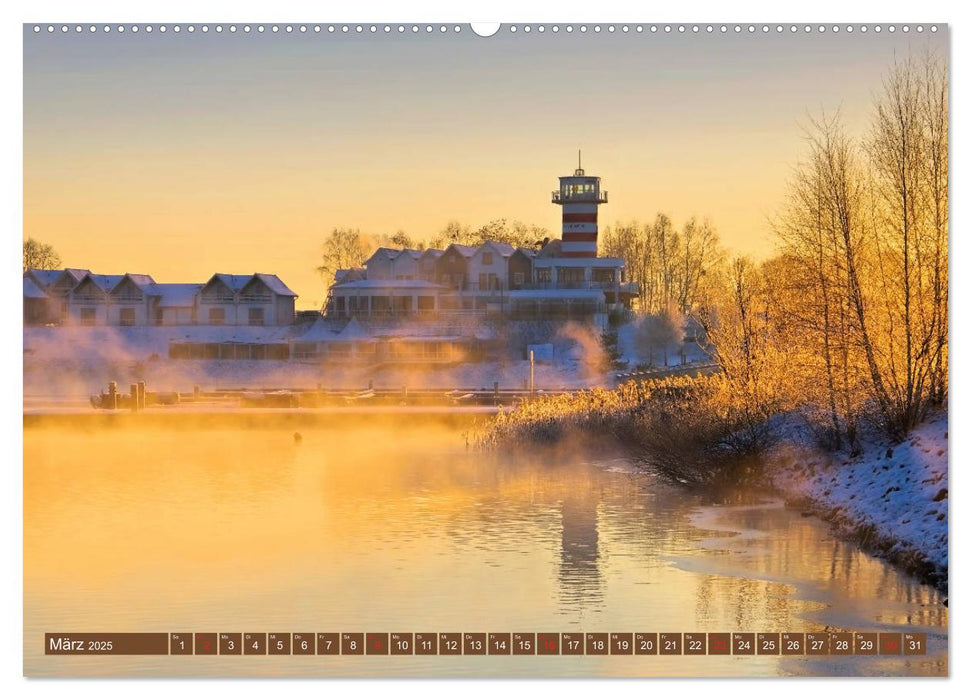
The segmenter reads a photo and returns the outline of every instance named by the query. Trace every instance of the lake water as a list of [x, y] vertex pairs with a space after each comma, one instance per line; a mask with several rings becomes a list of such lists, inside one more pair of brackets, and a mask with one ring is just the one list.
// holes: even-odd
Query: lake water
[[[174, 423], [131, 415], [112, 424], [27, 423], [24, 435], [24, 670], [26, 675], [231, 676], [643, 676], [946, 675], [948, 614], [939, 594], [830, 535], [826, 525], [768, 500], [718, 503], [658, 481], [615, 454], [576, 446], [554, 453], [481, 454], [466, 448], [466, 427], [413, 416], [332, 420], [316, 418]], [[43, 655], [44, 632], [770, 632], [824, 630], [926, 632], [928, 655], [903, 657], [563, 656], [68, 657]]]

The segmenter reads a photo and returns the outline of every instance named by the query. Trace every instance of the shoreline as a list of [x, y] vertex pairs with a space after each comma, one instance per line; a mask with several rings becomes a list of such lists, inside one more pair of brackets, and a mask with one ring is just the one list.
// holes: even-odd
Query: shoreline
[[[818, 448], [805, 425], [796, 414], [782, 414], [767, 423], [776, 440], [755, 459], [757, 467], [746, 475], [753, 487], [765, 489], [780, 497], [787, 506], [826, 521], [838, 538], [854, 543], [863, 551], [884, 560], [902, 572], [948, 596], [948, 411], [944, 409], [932, 413], [900, 443], [894, 444], [876, 432], [863, 437], [859, 456]], [[631, 430], [640, 430], [629, 408], [605, 407], [579, 416], [540, 412], [521, 422], [495, 430], [481, 447], [493, 448], [511, 443], [562, 444], [571, 436], [600, 437], [612, 433], [611, 441], [636, 460], [650, 463], [648, 450], [632, 437]], [[687, 484], [673, 475], [659, 472], [658, 477]], [[718, 487], [717, 483], [697, 483], [696, 488]], [[730, 483], [741, 485], [737, 478]]]
[[788, 437], [766, 454], [763, 481], [785, 499], [786, 505], [808, 512], [826, 521], [840, 538], [854, 542], [864, 551], [887, 561], [902, 571], [948, 595], [948, 412], [941, 411], [931, 415], [902, 441], [894, 446], [885, 438], [875, 437], [864, 440], [861, 455], [854, 457], [813, 447], [805, 436], [794, 436], [793, 426], [787, 426]]

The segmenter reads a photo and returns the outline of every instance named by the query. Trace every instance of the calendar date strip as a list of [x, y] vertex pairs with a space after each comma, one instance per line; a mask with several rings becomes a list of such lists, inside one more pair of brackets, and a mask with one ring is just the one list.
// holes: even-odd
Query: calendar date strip
[[45, 633], [45, 655], [104, 655], [285, 656], [313, 655], [372, 656], [392, 655], [489, 656], [577, 655], [598, 656], [691, 656], [732, 655], [736, 656], [893, 655], [925, 655], [927, 639], [925, 633], [810, 632], [656, 633], [344, 633]]

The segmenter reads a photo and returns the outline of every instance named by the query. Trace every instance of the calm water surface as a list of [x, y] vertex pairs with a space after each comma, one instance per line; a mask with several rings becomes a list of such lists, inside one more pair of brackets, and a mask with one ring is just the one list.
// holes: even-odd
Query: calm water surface
[[[580, 449], [542, 455], [485, 455], [466, 451], [464, 431], [411, 416], [404, 422], [382, 419], [298, 426], [303, 442], [295, 444], [294, 425], [165, 427], [26, 426], [24, 437], [24, 667], [26, 675], [483, 676], [584, 676], [943, 675], [947, 673], [947, 611], [937, 593], [830, 535], [825, 524], [771, 502], [718, 504], [657, 481], [618, 456]], [[349, 657], [49, 657], [41, 652], [46, 631], [183, 632], [546, 632], [813, 631], [821, 630], [916, 631], [928, 633], [929, 655], [921, 657]]]

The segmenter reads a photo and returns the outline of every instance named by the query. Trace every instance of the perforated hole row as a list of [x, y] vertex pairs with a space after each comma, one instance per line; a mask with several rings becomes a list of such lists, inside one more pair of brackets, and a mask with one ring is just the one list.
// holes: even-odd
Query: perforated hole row
[[[470, 31], [481, 36], [490, 36], [496, 32], [458, 25], [407, 24], [385, 25], [370, 24], [336, 25], [279, 24], [127, 25], [71, 25], [33, 25], [33, 33], [153, 33], [193, 33], [294, 34], [444, 34]], [[525, 25], [511, 24], [501, 28], [510, 33], [567, 33], [631, 33], [730, 34], [836, 33], [929, 32], [935, 33], [939, 28], [935, 25], [874, 25], [718, 24], [665, 24], [661, 25], [627, 24], [590, 25], [584, 24]]]

